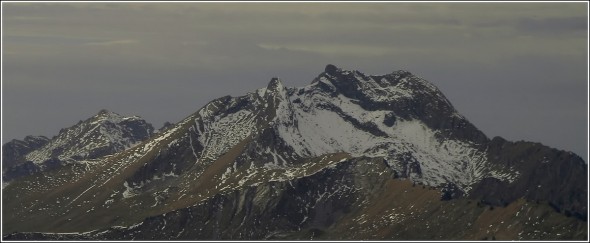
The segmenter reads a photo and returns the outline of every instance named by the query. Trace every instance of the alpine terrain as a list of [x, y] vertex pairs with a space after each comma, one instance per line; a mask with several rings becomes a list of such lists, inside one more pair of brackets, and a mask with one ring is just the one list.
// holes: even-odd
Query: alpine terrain
[[587, 164], [577, 155], [531, 142], [510, 142], [499, 137], [489, 138], [460, 114], [434, 85], [406, 71], [397, 71], [384, 75], [369, 75], [328, 65], [308, 86], [297, 88], [285, 87], [279, 78], [272, 78], [267, 86], [239, 97], [226, 96], [214, 100], [176, 124], [168, 124], [156, 133], [150, 124], [137, 117], [126, 117], [104, 110], [95, 116], [63, 130], [54, 138], [28, 136], [22, 141], [13, 140], [3, 146], [2, 161], [3, 166], [2, 213], [3, 240], [377, 240], [588, 240]]

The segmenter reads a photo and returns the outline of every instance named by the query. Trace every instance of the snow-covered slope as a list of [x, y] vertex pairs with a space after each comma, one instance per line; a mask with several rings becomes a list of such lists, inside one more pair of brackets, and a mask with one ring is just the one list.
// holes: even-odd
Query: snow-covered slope
[[[439, 121], [458, 119], [465, 123], [469, 123], [453, 109], [450, 103], [435, 86], [404, 71], [399, 71], [383, 76], [368, 76], [356, 71], [345, 71], [329, 65], [324, 72], [311, 84], [305, 87], [288, 89], [289, 97], [277, 105], [277, 114], [274, 120], [276, 130], [281, 138], [301, 157], [313, 157], [328, 153], [345, 152], [357, 157], [364, 156], [385, 158], [390, 167], [399, 175], [427, 185], [438, 186], [451, 182], [466, 192], [482, 178], [491, 176], [504, 181], [511, 181], [517, 176], [517, 172], [490, 170], [486, 164], [486, 153], [477, 139], [448, 136], [448, 131], [428, 126], [424, 119], [436, 115]], [[422, 114], [397, 105], [401, 103], [421, 104], [416, 107], [432, 105], [441, 110], [436, 113]]]

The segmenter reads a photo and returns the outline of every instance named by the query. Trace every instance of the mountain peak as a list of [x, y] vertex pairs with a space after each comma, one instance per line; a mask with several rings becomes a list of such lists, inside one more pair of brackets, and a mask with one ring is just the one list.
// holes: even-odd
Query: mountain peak
[[36, 136], [28, 135], [30, 136], [26, 136], [23, 141], [28, 142], [26, 143], [31, 143], [39, 141], [46, 141], [50, 139], [44, 136]]
[[105, 121], [111, 121], [117, 123], [124, 119], [128, 118], [132, 118], [130, 117], [123, 116], [117, 113], [110, 111], [106, 109], [101, 109], [97, 114], [90, 118], [90, 120], [94, 122]]
[[267, 89], [272, 90], [276, 90], [281, 88], [284, 87], [281, 80], [277, 77], [272, 77], [270, 81], [268, 85], [267, 84]]
[[281, 80], [277, 77], [273, 77], [267, 86], [265, 94], [268, 95], [275, 97], [286, 97], [286, 91], [284, 85], [283, 85]]
[[336, 74], [339, 71], [341, 71], [341, 69], [332, 64], [327, 64], [325, 68], [325, 73], [332, 75]]
[[[153, 131], [153, 126], [137, 116], [125, 116], [103, 109], [95, 115], [71, 127], [67, 128], [61, 129], [58, 135], [53, 138], [44, 146], [26, 155], [26, 159], [37, 163], [41, 163], [51, 158], [56, 158], [60, 160], [70, 160], [91, 159], [121, 151], [133, 145], [150, 137]], [[28, 139], [33, 140], [44, 141], [49, 139], [42, 137]]]
[[113, 114], [114, 113], [106, 109], [102, 109], [96, 114], [100, 116], [103, 115]]
[[416, 76], [409, 71], [407, 70], [397, 70], [395, 71], [394, 71], [387, 75], [397, 76], [401, 78], [413, 76]]

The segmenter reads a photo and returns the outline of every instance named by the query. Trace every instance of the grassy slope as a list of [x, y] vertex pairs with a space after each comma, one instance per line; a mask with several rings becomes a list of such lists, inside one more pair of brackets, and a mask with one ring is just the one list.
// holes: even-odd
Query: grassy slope
[[[448, 201], [440, 201], [440, 191], [417, 185], [413, 186], [410, 181], [391, 179], [377, 196], [369, 200], [356, 211], [348, 215], [336, 224], [328, 229], [317, 231], [314, 239], [333, 239], [412, 240], [481, 240], [485, 239], [508, 240], [570, 240], [575, 239], [582, 240], [587, 239], [587, 223], [556, 212], [546, 203], [538, 203], [530, 202], [520, 199], [504, 207], [491, 207], [466, 199], [459, 199]], [[311, 237], [310, 233], [315, 232], [307, 232], [307, 236]]]

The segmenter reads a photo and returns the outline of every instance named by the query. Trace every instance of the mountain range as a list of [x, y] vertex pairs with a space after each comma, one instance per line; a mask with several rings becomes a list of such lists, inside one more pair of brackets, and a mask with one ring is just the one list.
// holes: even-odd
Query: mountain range
[[214, 100], [176, 124], [167, 124], [159, 130], [137, 116], [126, 117], [106, 110], [61, 132], [53, 138], [29, 136], [22, 141], [14, 140], [2, 146], [3, 182], [3, 240], [195, 240], [377, 240], [587, 240], [588, 169], [586, 163], [574, 153], [555, 149], [533, 142], [511, 142], [499, 137], [489, 138], [457, 111], [439, 89], [431, 83], [407, 71], [396, 71], [383, 75], [371, 75], [327, 65], [324, 71], [305, 87], [285, 87], [279, 78], [272, 78], [267, 86], [238, 97], [225, 96]]

